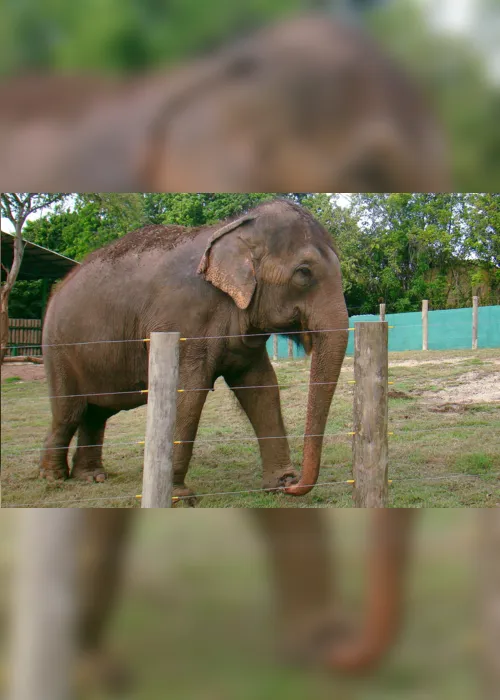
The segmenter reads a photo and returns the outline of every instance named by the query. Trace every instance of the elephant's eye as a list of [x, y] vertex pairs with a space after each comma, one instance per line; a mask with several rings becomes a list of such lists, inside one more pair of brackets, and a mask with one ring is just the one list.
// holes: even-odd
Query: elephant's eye
[[298, 284], [303, 285], [301, 286], [306, 286], [310, 284], [312, 280], [312, 273], [309, 267], [305, 265], [301, 265], [294, 271], [294, 281]]

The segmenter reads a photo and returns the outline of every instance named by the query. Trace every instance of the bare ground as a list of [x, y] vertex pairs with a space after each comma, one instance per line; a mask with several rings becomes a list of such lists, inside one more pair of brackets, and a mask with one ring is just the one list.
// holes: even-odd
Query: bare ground
[[457, 404], [467, 403], [468, 404], [500, 401], [500, 372], [485, 374], [479, 371], [472, 371], [463, 375], [455, 381], [457, 382], [451, 386], [449, 381], [447, 388], [436, 392], [426, 392], [430, 400], [437, 403], [450, 402]]
[[1, 368], [1, 380], [17, 377], [22, 381], [43, 380], [45, 379], [45, 375], [44, 366], [42, 365], [31, 363], [21, 362], [19, 363], [13, 363], [3, 364]]

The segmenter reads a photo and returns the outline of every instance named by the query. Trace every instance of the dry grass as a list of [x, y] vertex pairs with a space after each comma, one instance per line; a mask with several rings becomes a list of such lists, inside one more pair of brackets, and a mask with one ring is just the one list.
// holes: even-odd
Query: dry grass
[[[396, 507], [495, 507], [500, 503], [500, 402], [500, 354], [499, 350], [390, 353], [391, 397], [389, 401], [390, 447], [390, 505]], [[352, 358], [346, 358], [327, 426], [319, 484], [311, 493], [300, 499], [262, 492], [236, 493], [261, 489], [261, 469], [258, 446], [246, 417], [237, 409], [234, 399], [222, 380], [217, 381], [216, 391], [209, 394], [202, 418], [187, 482], [199, 494], [224, 493], [206, 496], [199, 505], [208, 507], [351, 507], [350, 486], [342, 483], [351, 477], [351, 439], [347, 434], [352, 428], [352, 386], [346, 383], [353, 375]], [[2, 384], [2, 499], [5, 506], [25, 506], [138, 507], [135, 495], [141, 493], [142, 446], [134, 444], [144, 437], [145, 408], [120, 414], [109, 422], [104, 457], [109, 477], [105, 484], [83, 484], [70, 480], [62, 484], [48, 484], [38, 479], [38, 453], [50, 420], [45, 381], [18, 382], [12, 376]], [[286, 426], [289, 435], [302, 435], [304, 430], [309, 360], [281, 361], [276, 367], [279, 383], [291, 385], [281, 393]], [[302, 439], [293, 437], [290, 441], [294, 465], [301, 464]]]

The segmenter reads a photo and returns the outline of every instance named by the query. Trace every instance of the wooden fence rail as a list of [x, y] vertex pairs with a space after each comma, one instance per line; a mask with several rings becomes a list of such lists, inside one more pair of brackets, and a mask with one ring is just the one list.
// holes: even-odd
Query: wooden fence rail
[[42, 342], [42, 321], [39, 319], [9, 319], [9, 332], [7, 356], [11, 357], [28, 355], [33, 356], [42, 356], [42, 350], [40, 346]]

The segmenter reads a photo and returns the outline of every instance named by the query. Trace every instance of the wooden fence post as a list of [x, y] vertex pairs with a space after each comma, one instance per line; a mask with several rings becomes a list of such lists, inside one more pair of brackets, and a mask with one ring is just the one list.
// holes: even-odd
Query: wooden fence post
[[380, 306], [380, 321], [383, 322], [385, 321], [385, 313], [386, 307], [385, 303], [381, 303]]
[[477, 351], [478, 345], [478, 296], [473, 296], [472, 334], [472, 349]]
[[355, 507], [379, 508], [386, 507], [388, 496], [388, 398], [387, 394], [388, 380], [388, 322], [356, 322], [355, 328], [354, 372], [355, 386], [354, 396], [353, 445], [353, 475], [354, 483], [353, 498]]
[[75, 664], [77, 651], [78, 581], [78, 547], [79, 533], [82, 528], [83, 514], [79, 509], [26, 510], [18, 515], [20, 527], [17, 555], [18, 562], [15, 576], [11, 654], [11, 670], [8, 693], [8, 700], [68, 700], [74, 697]]
[[423, 300], [422, 303], [422, 350], [427, 351], [428, 349], [428, 300]]
[[274, 361], [278, 361], [278, 335], [274, 333], [273, 338], [273, 359]]
[[288, 358], [293, 359], [294, 356], [293, 340], [289, 339], [288, 340]]
[[171, 507], [173, 470], [172, 465], [176, 414], [180, 333], [153, 332], [150, 339], [148, 400], [144, 458], [143, 489], [141, 504], [143, 508], [160, 508]]

